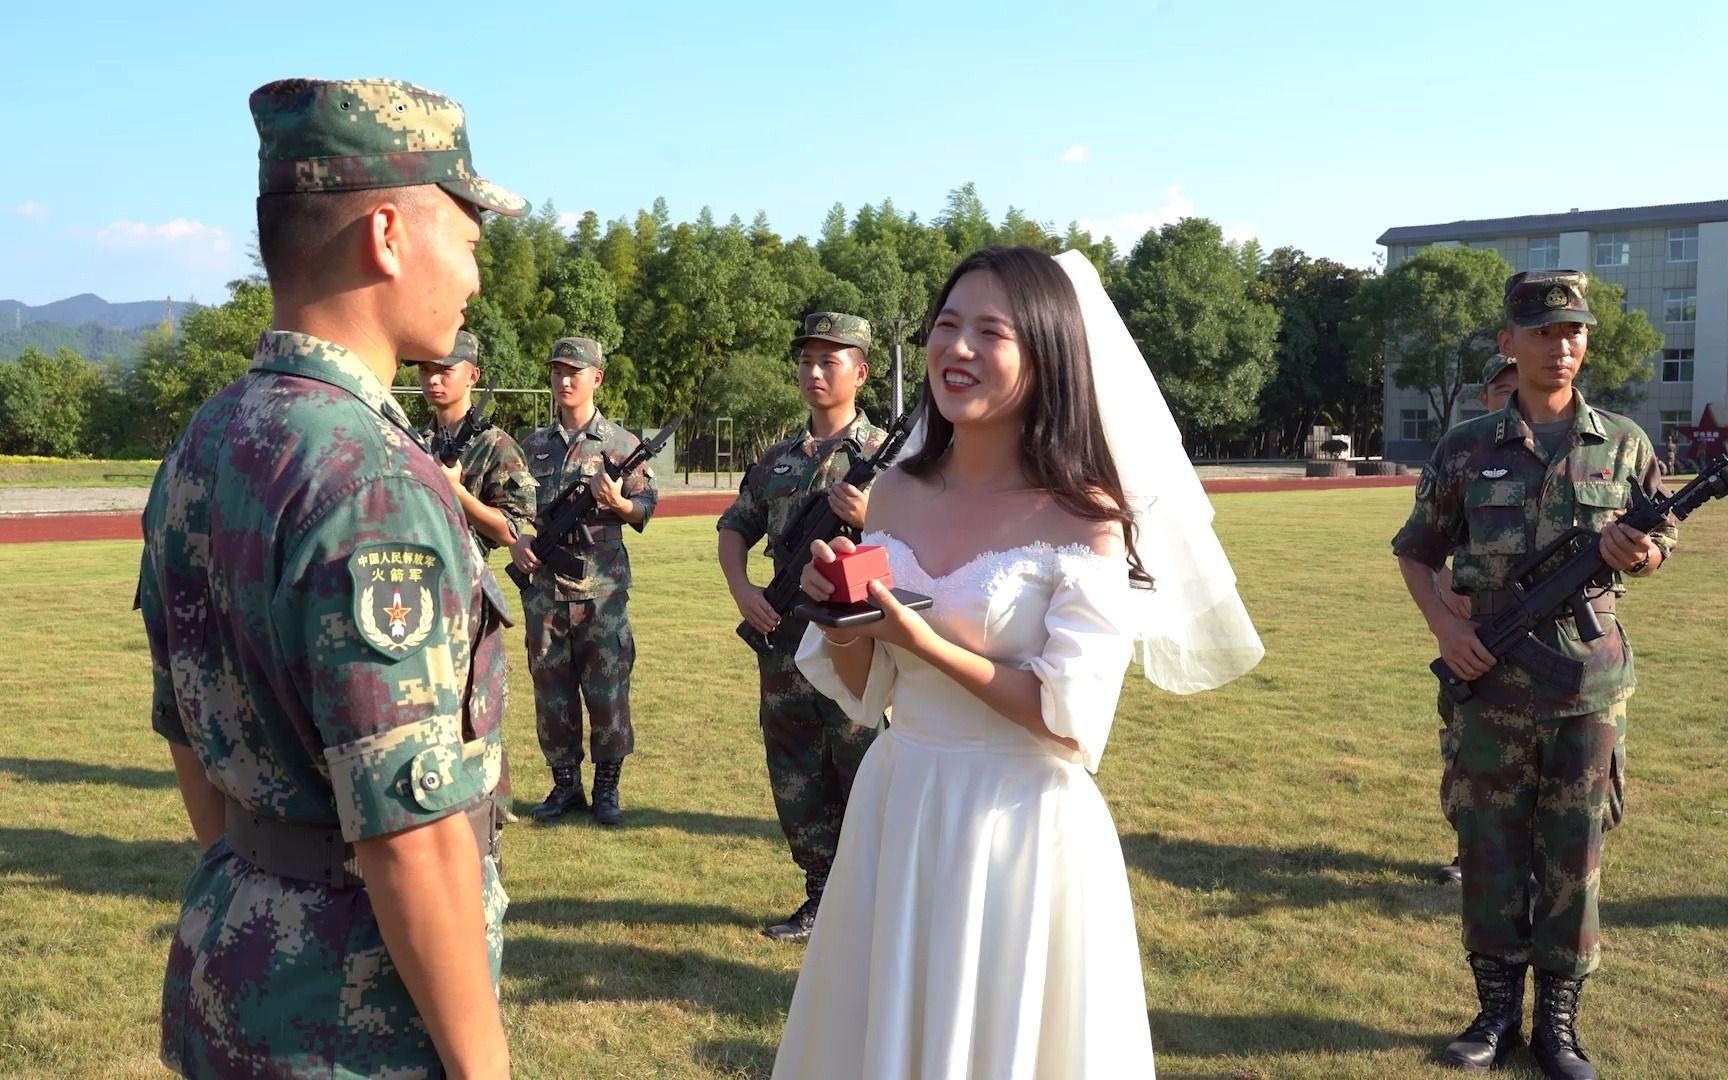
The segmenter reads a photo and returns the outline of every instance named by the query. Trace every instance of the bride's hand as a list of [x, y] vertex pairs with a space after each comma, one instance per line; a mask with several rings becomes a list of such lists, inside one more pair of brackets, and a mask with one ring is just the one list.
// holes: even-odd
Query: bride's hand
[[884, 611], [884, 618], [834, 631], [837, 633], [854, 634], [889, 643], [913, 652], [922, 652], [934, 632], [926, 620], [917, 612], [900, 603], [880, 580], [871, 580], [867, 586], [869, 602]]
[[856, 547], [852, 540], [842, 536], [827, 542], [820, 540], [812, 541], [811, 548], [812, 557], [800, 574], [800, 588], [810, 598], [819, 602], [827, 601], [834, 592], [834, 585], [818, 571], [819, 564], [833, 563], [838, 555], [853, 553]]

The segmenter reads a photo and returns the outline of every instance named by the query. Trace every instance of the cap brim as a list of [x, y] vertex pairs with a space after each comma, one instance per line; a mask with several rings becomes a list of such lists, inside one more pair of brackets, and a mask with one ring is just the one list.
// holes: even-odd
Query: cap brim
[[848, 347], [857, 347], [868, 354], [868, 348], [856, 341], [843, 339], [829, 334], [804, 334], [792, 338], [792, 347], [796, 348], [811, 340], [820, 340]]
[[1596, 325], [1597, 319], [1591, 312], [1566, 309], [1552, 309], [1530, 318], [1514, 318], [1510, 320], [1517, 326], [1527, 329], [1567, 322], [1588, 325]]
[[497, 185], [478, 177], [465, 179], [440, 181], [439, 186], [454, 196], [479, 208], [510, 217], [521, 216], [528, 205], [525, 199]]

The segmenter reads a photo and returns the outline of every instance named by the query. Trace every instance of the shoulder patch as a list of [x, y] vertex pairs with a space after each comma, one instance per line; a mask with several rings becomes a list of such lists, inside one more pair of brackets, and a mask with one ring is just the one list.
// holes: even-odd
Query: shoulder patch
[[1491, 479], [1500, 479], [1507, 475], [1508, 470], [1504, 468], [1486, 468], [1481, 470], [1480, 474], [1482, 478]]
[[1416, 488], [1415, 497], [1418, 501], [1426, 500], [1432, 495], [1436, 482], [1436, 476], [1432, 465], [1424, 465]]
[[390, 542], [363, 546], [350, 557], [349, 568], [354, 590], [353, 610], [357, 629], [362, 639], [385, 657], [398, 661], [422, 647], [430, 637], [438, 619], [439, 585], [444, 569], [444, 559], [431, 548], [420, 544]]
[[774, 466], [771, 471], [775, 475], [786, 475], [792, 472], [792, 465], [788, 462], [782, 461]]

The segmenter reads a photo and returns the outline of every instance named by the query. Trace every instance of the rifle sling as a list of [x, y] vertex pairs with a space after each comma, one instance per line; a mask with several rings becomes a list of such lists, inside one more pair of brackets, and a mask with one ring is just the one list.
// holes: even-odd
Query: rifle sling
[[[229, 797], [225, 801], [225, 838], [235, 854], [264, 872], [287, 878], [324, 884], [336, 889], [352, 889], [364, 886], [353, 845], [345, 841], [339, 827], [296, 823], [258, 815]], [[476, 840], [477, 852], [482, 858], [497, 851], [497, 830], [492, 793], [465, 811]]]

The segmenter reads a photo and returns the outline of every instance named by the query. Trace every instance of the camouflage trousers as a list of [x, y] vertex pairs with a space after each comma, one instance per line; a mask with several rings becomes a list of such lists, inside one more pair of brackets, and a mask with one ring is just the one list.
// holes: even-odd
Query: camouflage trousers
[[[170, 941], [162, 994], [160, 1059], [170, 1071], [185, 1077], [347, 1077], [386, 1076], [427, 1080], [445, 1075], [437, 1050], [384, 942], [365, 889], [340, 890], [268, 874], [235, 855], [224, 838], [203, 855], [187, 887], [177, 927]], [[498, 993], [503, 944], [502, 923], [508, 900], [491, 857], [482, 860], [483, 907], [492, 987]]]
[[[1454, 817], [1452, 789], [1456, 778], [1453, 766], [1457, 753], [1458, 735], [1454, 703], [1442, 687], [1438, 694], [1437, 711], [1441, 724], [1438, 735], [1443, 772], [1440, 791], [1440, 801], [1443, 814], [1448, 822], [1456, 828]], [[1604, 833], [1611, 830], [1624, 821], [1626, 809], [1625, 796], [1626, 756], [1623, 725], [1615, 746], [1611, 788], [1608, 797], [1608, 815], [1603, 827]]]
[[[1600, 961], [1598, 898], [1602, 841], [1610, 816], [1610, 795], [1616, 783], [1617, 749], [1627, 724], [1624, 701], [1592, 714], [1541, 720], [1525, 707], [1484, 704], [1477, 698], [1456, 708], [1458, 742], [1448, 797], [1450, 814], [1458, 831], [1462, 877], [1462, 940], [1466, 950], [1572, 977], [1590, 974]], [[1532, 873], [1538, 889], [1534, 899], [1526, 895]]]
[[778, 817], [795, 862], [805, 872], [808, 892], [818, 894], [835, 859], [843, 817], [856, 772], [878, 729], [852, 723], [837, 704], [815, 689], [795, 666], [792, 648], [781, 648], [766, 656], [758, 656], [760, 691], [760, 719], [769, 774]]
[[526, 645], [535, 698], [536, 724], [539, 744], [549, 765], [579, 765], [584, 759], [582, 734], [584, 706], [587, 714], [589, 755], [596, 763], [622, 761], [635, 747], [629, 700], [630, 677], [637, 651], [628, 617], [628, 592], [618, 590], [590, 601], [557, 601], [549, 589], [534, 587], [523, 592]]

